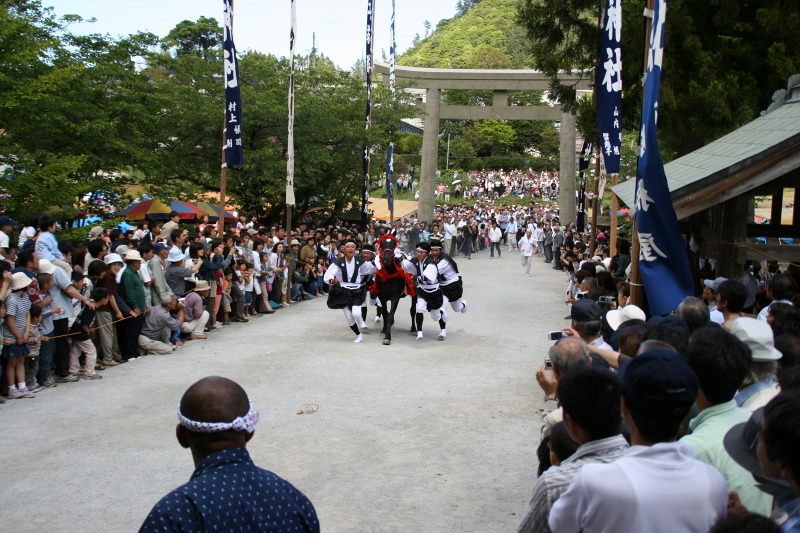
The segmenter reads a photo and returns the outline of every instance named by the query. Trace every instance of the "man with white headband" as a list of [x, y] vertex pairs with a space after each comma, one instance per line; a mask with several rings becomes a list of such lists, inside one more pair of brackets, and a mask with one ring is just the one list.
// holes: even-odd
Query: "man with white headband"
[[[457, 312], [466, 313], [467, 307], [467, 303], [463, 296], [463, 284], [462, 279], [455, 261], [447, 254], [443, 252], [443, 245], [441, 241], [437, 239], [432, 239], [429, 243], [431, 247], [431, 254], [433, 261], [437, 267], [439, 275], [439, 286], [444, 299], [443, 309], [446, 310], [446, 304], [449, 303], [452, 309]], [[446, 322], [446, 312], [444, 318]]]
[[446, 337], [446, 316], [443, 309], [444, 303], [442, 292], [439, 287], [439, 271], [432, 257], [430, 257], [431, 245], [427, 242], [419, 242], [416, 247], [417, 257], [409, 261], [403, 260], [403, 269], [415, 276], [416, 290], [415, 313], [411, 331], [416, 331], [418, 341], [423, 338], [422, 325], [425, 311], [429, 311], [432, 319], [438, 321], [440, 326], [440, 333], [437, 340], [443, 341]]
[[252, 438], [259, 416], [241, 386], [225, 378], [213, 376], [198, 381], [183, 394], [178, 411], [177, 439], [181, 446], [191, 449], [196, 469], [189, 482], [171, 492], [157, 503], [140, 528], [140, 532], [183, 531], [287, 531], [319, 532], [320, 528], [314, 507], [307, 497], [287, 481], [268, 471], [254, 465], [246, 448], [247, 442]]
[[360, 257], [355, 255], [356, 249], [355, 241], [348, 239], [344, 245], [344, 257], [338, 259], [331, 264], [326, 271], [323, 278], [325, 283], [331, 285], [327, 303], [328, 307], [332, 309], [342, 309], [348, 325], [356, 335], [354, 343], [360, 343], [364, 340], [358, 325], [353, 311], [354, 307], [360, 319], [360, 307], [365, 300], [366, 294], [365, 280], [375, 272], [375, 265], [371, 262], [366, 262]]

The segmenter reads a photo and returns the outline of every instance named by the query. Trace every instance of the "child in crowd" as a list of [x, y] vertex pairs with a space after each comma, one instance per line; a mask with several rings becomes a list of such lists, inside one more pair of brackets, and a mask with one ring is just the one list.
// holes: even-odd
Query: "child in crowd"
[[[70, 330], [72, 342], [69, 357], [69, 373], [85, 380], [95, 380], [103, 378], [95, 372], [96, 368], [97, 354], [95, 347], [91, 339], [94, 335], [93, 329], [96, 315], [96, 311], [84, 305], [75, 320]], [[110, 294], [109, 290], [99, 286], [90, 293], [90, 300], [98, 307], [106, 305]], [[82, 352], [85, 356], [84, 365], [80, 368], [79, 359]]]
[[25, 357], [29, 351], [28, 343], [30, 331], [30, 311], [31, 303], [26, 289], [32, 281], [25, 273], [19, 272], [13, 275], [8, 294], [5, 301], [5, 313], [2, 330], [3, 336], [2, 358], [5, 362], [5, 373], [9, 399], [33, 398], [34, 394], [27, 388], [25, 381]]
[[[57, 386], [55, 380], [51, 375], [54, 354], [55, 352], [55, 340], [50, 339], [53, 335], [54, 326], [53, 323], [53, 315], [59, 315], [64, 311], [60, 308], [54, 307], [49, 303], [40, 307], [42, 308], [41, 322], [39, 326], [42, 333], [39, 349], [37, 381], [44, 388]], [[36, 277], [42, 299], [52, 301], [51, 295], [48, 293], [54, 288], [54, 283], [51, 274], [43, 273], [39, 273]]]
[[248, 277], [248, 263], [241, 263], [239, 266], [239, 284], [245, 298], [245, 303], [243, 313], [244, 318], [249, 318], [249, 312], [253, 302], [252, 283], [252, 269]]
[[29, 352], [25, 359], [25, 376], [26, 386], [31, 393], [36, 393], [42, 390], [42, 386], [37, 383], [37, 376], [39, 368], [39, 359], [42, 337], [41, 323], [42, 319], [42, 308], [36, 305], [32, 305], [30, 309], [30, 319]]
[[325, 258], [321, 257], [317, 257], [317, 262], [316, 269], [315, 273], [317, 281], [317, 295], [322, 294], [322, 292], [326, 292], [324, 288], [325, 287], [323, 279], [325, 270], [327, 269], [326, 264]]
[[225, 268], [223, 272], [223, 289], [222, 302], [223, 326], [229, 326], [233, 324], [230, 320], [230, 316], [232, 309], [231, 290], [233, 282], [233, 271], [229, 268]]
[[252, 263], [246, 263], [244, 274], [244, 288], [246, 305], [245, 306], [245, 316], [260, 316], [256, 309], [256, 303], [255, 298], [256, 292], [255, 288], [256, 284], [254, 266]]

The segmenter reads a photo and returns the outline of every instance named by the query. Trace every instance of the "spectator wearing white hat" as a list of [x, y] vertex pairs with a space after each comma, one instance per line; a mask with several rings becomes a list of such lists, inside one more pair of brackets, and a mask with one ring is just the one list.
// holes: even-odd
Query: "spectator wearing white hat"
[[183, 252], [178, 248], [172, 247], [169, 252], [167, 259], [168, 264], [166, 272], [166, 280], [172, 292], [178, 297], [182, 297], [186, 292], [186, 277], [192, 277], [199, 269], [203, 262], [203, 258], [198, 258], [191, 268], [184, 266], [185, 257]]
[[144, 285], [137, 272], [142, 264], [142, 258], [137, 250], [129, 250], [124, 257], [127, 268], [122, 273], [119, 285], [119, 294], [131, 310], [131, 317], [120, 323], [120, 340], [121, 360], [125, 361], [138, 358], [138, 338], [144, 324], [144, 315], [148, 309], [145, 300]]
[[53, 334], [55, 342], [55, 352], [54, 357], [56, 378], [56, 382], [72, 382], [77, 381], [77, 377], [71, 376], [69, 372], [69, 344], [67, 335], [69, 327], [69, 320], [73, 315], [72, 299], [75, 298], [91, 309], [94, 309], [94, 304], [77, 290], [72, 284], [70, 277], [64, 269], [58, 268], [49, 260], [40, 257], [39, 262], [39, 273], [51, 274], [54, 287], [50, 292], [53, 307], [60, 309], [61, 313], [53, 316]]
[[722, 313], [718, 308], [716, 297], [718, 293], [720, 285], [729, 279], [723, 277], [718, 277], [713, 280], [707, 279], [703, 279], [703, 287], [702, 300], [708, 305], [710, 316], [710, 320], [721, 325], [724, 323], [724, 317]]
[[5, 365], [5, 375], [9, 399], [28, 398], [35, 396], [27, 387], [25, 379], [25, 357], [29, 354], [30, 314], [31, 302], [26, 289], [31, 283], [31, 279], [23, 272], [13, 274], [9, 288], [9, 293], [5, 301], [5, 308], [0, 307], [0, 316], [3, 320], [2, 331], [2, 355]]
[[759, 320], [747, 317], [741, 317], [736, 320], [731, 327], [730, 332], [746, 344], [752, 352], [752, 359], [748, 375], [745, 379], [735, 397], [737, 405], [746, 409], [753, 411], [765, 405], [780, 392], [776, 377], [778, 361], [781, 357], [781, 353], [774, 348], [773, 332], [768, 324]]

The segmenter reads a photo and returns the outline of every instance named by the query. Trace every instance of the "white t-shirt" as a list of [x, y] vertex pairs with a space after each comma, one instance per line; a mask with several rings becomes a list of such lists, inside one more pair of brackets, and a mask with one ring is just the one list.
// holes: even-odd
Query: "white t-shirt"
[[25, 226], [20, 232], [18, 244], [20, 251], [27, 240], [32, 239], [36, 236], [36, 229], [31, 226]]
[[9, 238], [8, 235], [1, 231], [0, 232], [0, 249], [5, 249], [9, 248], [10, 244]]
[[726, 517], [728, 492], [724, 477], [713, 467], [693, 458], [689, 446], [678, 441], [645, 446], [632, 446], [622, 458], [607, 464], [586, 464], [551, 508], [548, 523], [553, 533], [582, 531], [586, 533], [605, 532], [611, 533], [628, 532], [671, 533], [705, 533], [720, 519]]

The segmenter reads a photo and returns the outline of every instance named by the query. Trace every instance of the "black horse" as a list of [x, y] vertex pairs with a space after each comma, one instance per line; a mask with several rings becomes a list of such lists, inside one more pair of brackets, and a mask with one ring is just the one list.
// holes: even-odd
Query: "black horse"
[[394, 317], [400, 298], [404, 297], [408, 278], [400, 263], [394, 257], [393, 249], [385, 245], [389, 243], [381, 243], [381, 269], [375, 272], [375, 284], [377, 288], [377, 296], [380, 302], [379, 312], [383, 322], [383, 328], [380, 332], [384, 334], [383, 345], [391, 345], [391, 329], [394, 322]]

